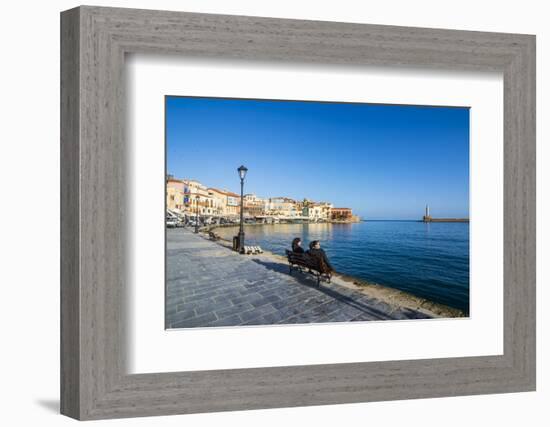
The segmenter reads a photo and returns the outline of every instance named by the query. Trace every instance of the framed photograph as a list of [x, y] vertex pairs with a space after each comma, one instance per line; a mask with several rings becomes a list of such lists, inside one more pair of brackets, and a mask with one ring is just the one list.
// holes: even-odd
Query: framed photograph
[[526, 391], [535, 390], [535, 36], [82, 6], [61, 13], [61, 256], [61, 412], [82, 420]]
[[[260, 325], [467, 317], [469, 312], [469, 107], [446, 107], [337, 103], [248, 99], [165, 97], [167, 170], [166, 187], [166, 328]], [[422, 207], [422, 197], [436, 200], [448, 218], [432, 217], [429, 205]], [[251, 167], [230, 168], [241, 159]], [[254, 192], [244, 192], [245, 182]]]

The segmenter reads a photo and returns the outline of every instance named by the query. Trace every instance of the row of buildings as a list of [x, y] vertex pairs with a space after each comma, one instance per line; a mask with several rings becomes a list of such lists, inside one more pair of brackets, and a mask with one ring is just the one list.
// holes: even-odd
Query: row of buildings
[[[167, 209], [182, 214], [197, 215], [219, 217], [238, 217], [240, 213], [240, 195], [229, 191], [216, 188], [208, 187], [195, 180], [185, 179], [179, 179], [168, 175], [166, 182]], [[285, 197], [262, 198], [252, 194], [245, 194], [243, 202], [243, 215], [248, 218], [288, 220], [299, 220], [315, 222], [338, 221], [348, 222], [357, 220], [350, 208], [337, 208], [328, 202], [316, 202], [306, 199], [298, 201]]]

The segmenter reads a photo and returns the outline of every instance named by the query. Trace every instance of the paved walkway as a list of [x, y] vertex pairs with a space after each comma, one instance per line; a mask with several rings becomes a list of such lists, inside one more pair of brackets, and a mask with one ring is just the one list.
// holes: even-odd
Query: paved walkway
[[252, 256], [240, 255], [229, 249], [184, 229], [167, 229], [167, 257], [166, 318], [167, 328], [179, 328], [329, 322], [422, 318], [427, 316], [414, 310], [394, 307], [354, 290], [335, 284], [322, 283], [318, 288], [312, 275], [294, 272], [292, 276], [288, 274], [288, 265], [270, 254]]

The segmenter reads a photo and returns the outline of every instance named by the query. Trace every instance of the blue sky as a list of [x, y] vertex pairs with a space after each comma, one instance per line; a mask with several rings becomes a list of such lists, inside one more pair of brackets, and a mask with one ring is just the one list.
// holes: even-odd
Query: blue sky
[[236, 169], [243, 163], [249, 170], [245, 182], [245, 192], [264, 197], [286, 196], [297, 199], [309, 199], [332, 202], [337, 207], [351, 207], [354, 212], [367, 219], [420, 219], [428, 202], [433, 217], [469, 217], [469, 108], [337, 103], [178, 97], [168, 96], [166, 100], [166, 140], [167, 172], [179, 178], [197, 179], [209, 187], [223, 188], [239, 192], [239, 181]]

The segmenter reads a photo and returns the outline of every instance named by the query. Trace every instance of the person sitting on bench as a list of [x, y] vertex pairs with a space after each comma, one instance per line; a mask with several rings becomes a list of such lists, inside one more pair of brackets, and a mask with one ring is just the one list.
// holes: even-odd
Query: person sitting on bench
[[324, 262], [324, 263], [330, 270], [331, 271], [335, 271], [331, 264], [330, 263], [326, 254], [324, 250], [322, 248], [321, 250], [320, 242], [317, 240], [313, 240], [315, 241], [310, 242], [309, 247], [310, 248], [306, 253], [312, 257], [317, 259], [320, 262]]
[[305, 252], [303, 248], [301, 246], [301, 238], [297, 237], [293, 239], [292, 244], [292, 251], [295, 253], [301, 253], [303, 254]]

